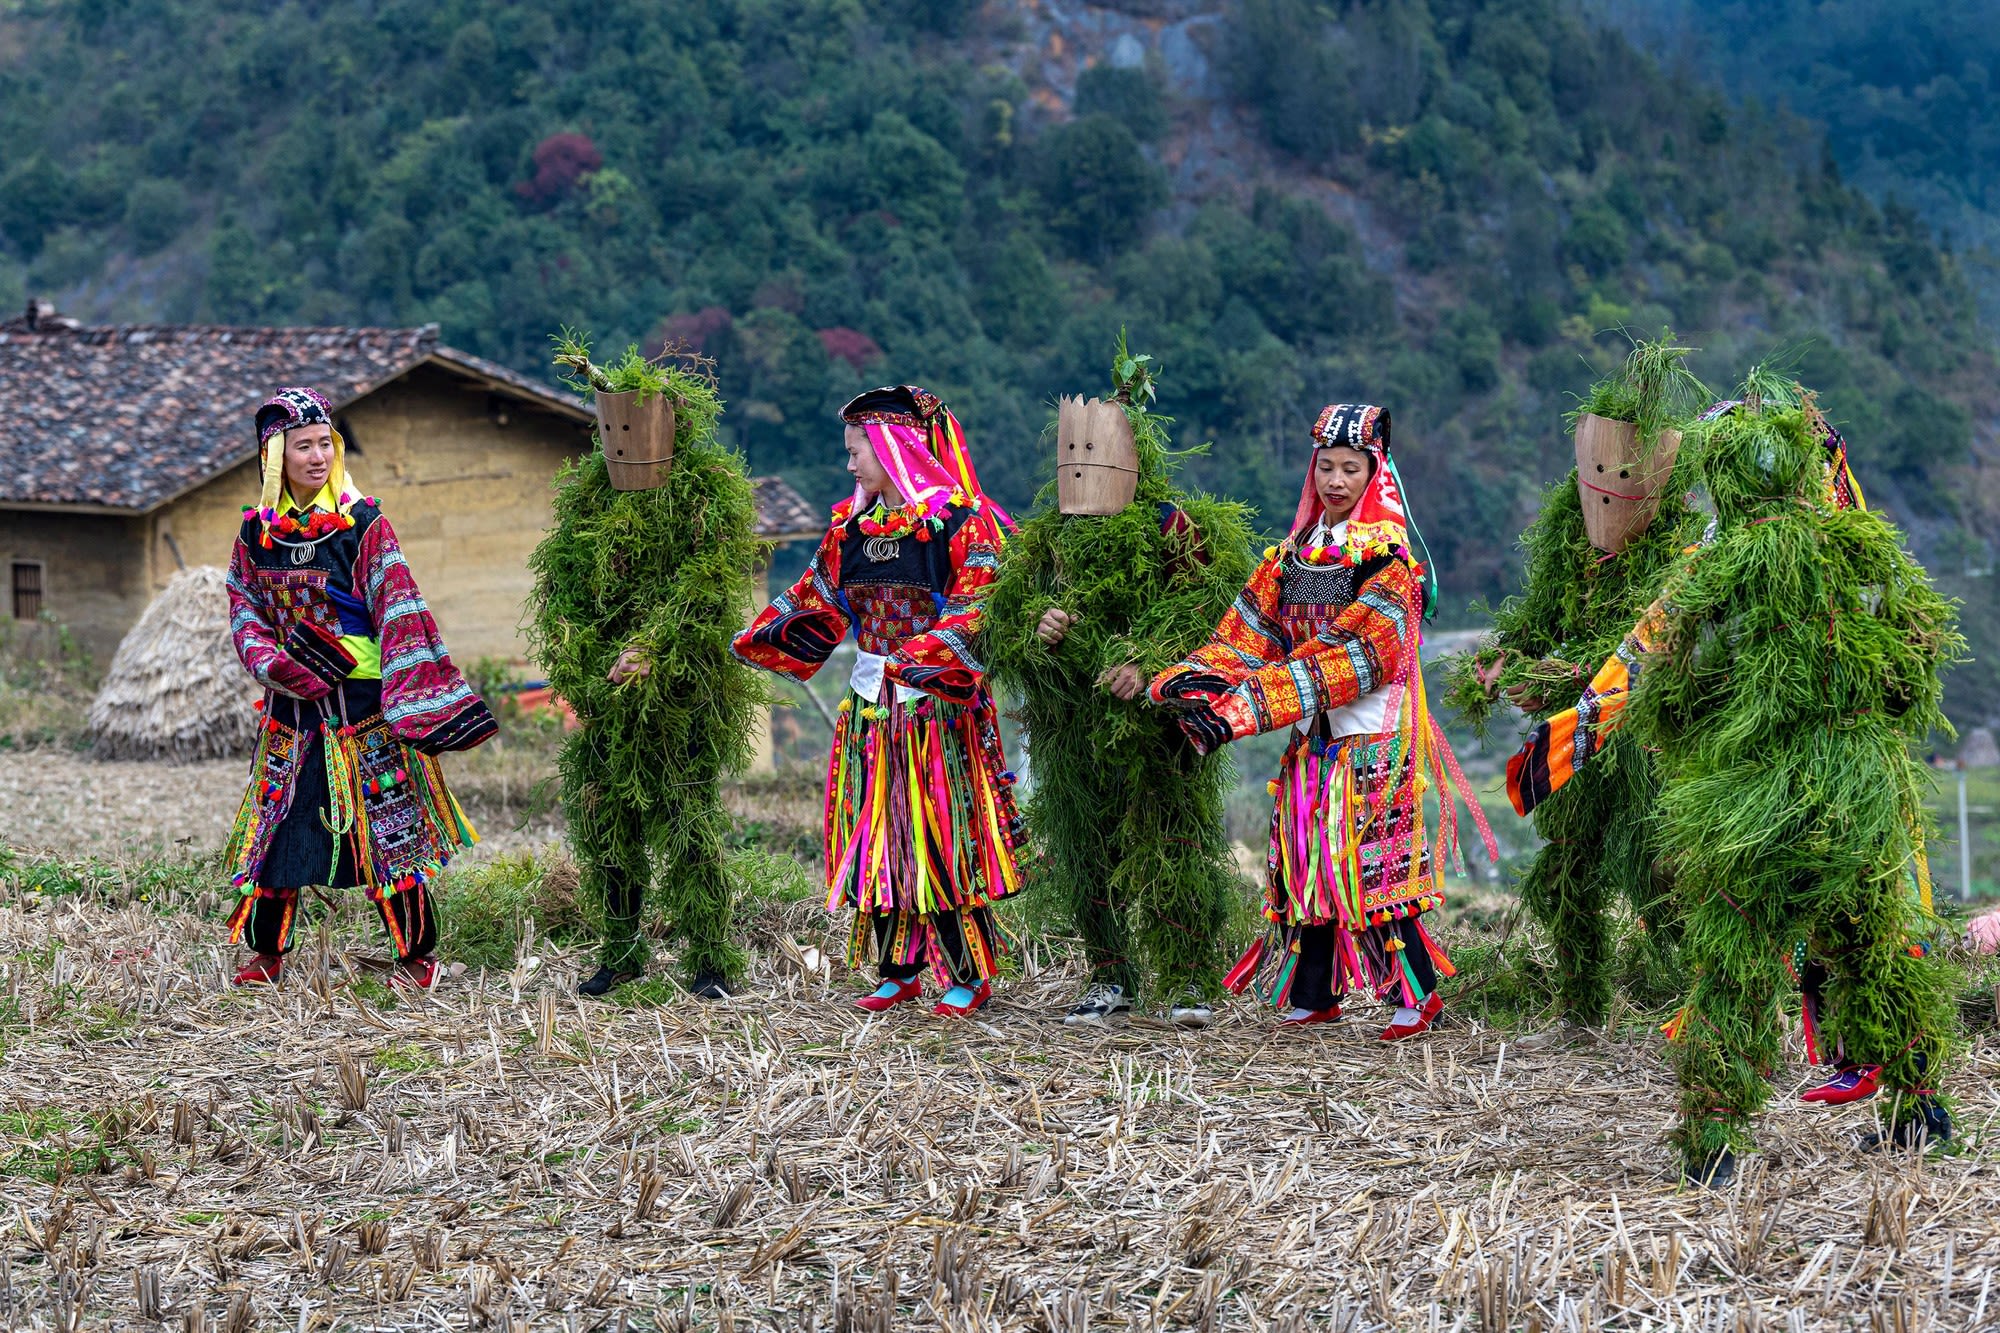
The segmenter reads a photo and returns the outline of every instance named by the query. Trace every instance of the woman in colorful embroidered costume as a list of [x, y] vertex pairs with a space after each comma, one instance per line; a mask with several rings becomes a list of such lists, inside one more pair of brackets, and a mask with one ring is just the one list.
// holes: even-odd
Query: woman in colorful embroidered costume
[[1001, 940], [988, 904], [1016, 891], [1017, 813], [983, 665], [973, 652], [985, 590], [994, 577], [1006, 516], [981, 492], [955, 418], [934, 395], [906, 385], [863, 393], [843, 410], [854, 494], [833, 508], [831, 526], [806, 573], [736, 638], [735, 651], [745, 663], [809, 680], [851, 631], [859, 648], [830, 757], [824, 816], [829, 911], [844, 903], [856, 909], [849, 961], [871, 956], [880, 967], [881, 988], [857, 1003], [875, 1012], [918, 997], [925, 968], [946, 991], [935, 1012], [963, 1016], [987, 1002]]
[[427, 889], [455, 849], [477, 839], [446, 785], [436, 756], [480, 744], [496, 731], [493, 717], [451, 662], [386, 518], [373, 499], [356, 495], [344, 469], [344, 445], [324, 397], [310, 389], [288, 387], [261, 406], [255, 419], [264, 476], [260, 504], [245, 511], [229, 574], [233, 642], [243, 666], [265, 687], [264, 718], [249, 784], [225, 855], [242, 898], [231, 919], [232, 941], [247, 942], [257, 955], [235, 978], [239, 985], [275, 981], [290, 941], [302, 887], [364, 887], [380, 913], [398, 954], [398, 979], [427, 988], [435, 977], [436, 930]]
[[[1381, 1039], [1396, 1040], [1425, 1031], [1441, 1011], [1436, 977], [1453, 975], [1447, 956], [1423, 925], [1424, 914], [1442, 903], [1440, 856], [1458, 856], [1456, 816], [1446, 772], [1471, 811], [1491, 856], [1498, 854], [1483, 816], [1428, 706], [1417, 661], [1421, 622], [1435, 601], [1434, 585], [1412, 551], [1399, 476], [1389, 452], [1390, 414], [1380, 406], [1327, 406], [1313, 430], [1313, 457], [1290, 536], [1265, 558], [1206, 646], [1153, 680], [1154, 701], [1180, 710], [1179, 722], [1199, 750], [1289, 726], [1294, 732], [1275, 782], [1265, 909], [1279, 947], [1261, 940], [1238, 962], [1227, 983], [1239, 992], [1267, 960], [1274, 970], [1270, 995], [1290, 1025], [1337, 1021], [1343, 995], [1359, 988], [1399, 1006]], [[1435, 785], [1441, 798], [1439, 827], [1427, 829], [1423, 793]]]

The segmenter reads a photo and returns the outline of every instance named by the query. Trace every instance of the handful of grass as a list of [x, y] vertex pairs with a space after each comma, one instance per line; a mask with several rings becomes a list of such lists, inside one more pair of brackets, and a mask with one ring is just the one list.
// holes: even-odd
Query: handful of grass
[[628, 345], [621, 359], [608, 365], [599, 365], [591, 360], [588, 335], [565, 325], [551, 340], [554, 345], [553, 362], [581, 390], [585, 387], [601, 393], [639, 393], [641, 401], [666, 393], [669, 386], [669, 371], [663, 360], [657, 361], [644, 357], [636, 344]]
[[1711, 398], [1710, 390], [1685, 366], [1685, 359], [1697, 349], [1676, 344], [1671, 328], [1663, 328], [1657, 340], [1634, 340], [1631, 352], [1619, 370], [1594, 384], [1565, 417], [1573, 432], [1579, 419], [1587, 414], [1636, 425], [1642, 448], [1649, 450], [1657, 443], [1661, 432], [1701, 410]]

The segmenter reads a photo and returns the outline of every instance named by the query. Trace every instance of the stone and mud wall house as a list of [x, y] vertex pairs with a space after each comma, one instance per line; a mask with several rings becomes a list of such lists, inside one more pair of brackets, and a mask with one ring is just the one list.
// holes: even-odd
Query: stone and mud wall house
[[[576, 396], [440, 343], [436, 325], [412, 329], [80, 325], [43, 307], [0, 326], [0, 618], [32, 621], [45, 616], [67, 626], [101, 667], [176, 569], [227, 564], [244, 509], [260, 491], [253, 412], [279, 386], [315, 386], [332, 402], [354, 483], [382, 503], [456, 659], [464, 666], [489, 657], [527, 665], [521, 619], [531, 580], [526, 561], [551, 519], [553, 477], [563, 460], [590, 447], [591, 412]], [[818, 540], [824, 523], [785, 481], [758, 477], [759, 534], [775, 541]]]

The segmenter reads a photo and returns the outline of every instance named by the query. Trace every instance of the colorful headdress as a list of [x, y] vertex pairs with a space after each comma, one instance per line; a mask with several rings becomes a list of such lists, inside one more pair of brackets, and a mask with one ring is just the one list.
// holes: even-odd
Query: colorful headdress
[[[1372, 474], [1359, 502], [1347, 517], [1344, 535], [1337, 549], [1312, 554], [1352, 567], [1384, 555], [1394, 555], [1408, 562], [1424, 583], [1426, 618], [1435, 609], [1436, 585], [1424, 561], [1418, 559], [1412, 542], [1413, 526], [1408, 518], [1401, 479], [1390, 450], [1391, 414], [1387, 408], [1365, 404], [1332, 404], [1324, 408], [1312, 430], [1313, 447], [1291, 531], [1293, 542], [1302, 543], [1321, 519], [1321, 504], [1313, 478], [1313, 464], [1320, 449], [1348, 447], [1368, 454], [1373, 464]], [[1423, 545], [1420, 534], [1415, 537], [1416, 546]]]
[[331, 406], [325, 397], [311, 388], [289, 387], [280, 390], [258, 408], [254, 422], [261, 456], [261, 496], [255, 513], [259, 521], [264, 545], [270, 547], [272, 526], [278, 522], [284, 496], [284, 433], [290, 429], [319, 424], [327, 424], [332, 434], [333, 460], [328, 482], [336, 498], [338, 516], [344, 516], [357, 497], [346, 472], [344, 439], [333, 424]]
[[[1012, 527], [1011, 518], [985, 495], [969, 457], [961, 425], [936, 395], [915, 386], [901, 385], [873, 389], [854, 398], [840, 412], [845, 423], [864, 427], [879, 460], [907, 502], [923, 505], [925, 517], [937, 517], [954, 498], [977, 509], [988, 505], [1003, 525]], [[853, 502], [858, 509], [865, 497], [857, 485]]]

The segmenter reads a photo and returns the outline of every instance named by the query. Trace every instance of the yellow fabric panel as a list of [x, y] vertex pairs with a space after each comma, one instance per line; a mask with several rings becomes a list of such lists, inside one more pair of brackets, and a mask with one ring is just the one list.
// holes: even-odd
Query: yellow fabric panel
[[[357, 680], [381, 680], [381, 661], [379, 641], [372, 637], [349, 635], [341, 635], [339, 641], [355, 660], [356, 666], [347, 679]], [[300, 507], [287, 490], [286, 510], [303, 514], [309, 509], [316, 507], [335, 512], [337, 499], [332, 476], [308, 506]]]

